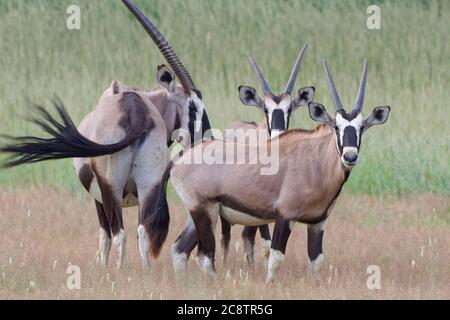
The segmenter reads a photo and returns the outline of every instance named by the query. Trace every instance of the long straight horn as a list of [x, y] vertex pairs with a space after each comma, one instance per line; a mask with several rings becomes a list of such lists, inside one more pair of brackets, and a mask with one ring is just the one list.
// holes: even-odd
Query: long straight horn
[[308, 44], [306, 44], [302, 49], [300, 53], [297, 58], [296, 62], [293, 68], [289, 79], [284, 91], [285, 93], [290, 95], [292, 91], [296, 81], [300, 68], [305, 52], [308, 46]]
[[190, 75], [187, 71], [180, 59], [178, 57], [170, 44], [164, 36], [148, 18], [141, 12], [139, 8], [134, 5], [130, 0], [122, 0], [122, 1], [136, 18], [147, 32], [161, 52], [164, 57], [178, 78], [180, 82], [186, 93], [190, 93], [196, 87]]
[[363, 107], [365, 95], [365, 91], [367, 78], [367, 72], [368, 70], [367, 57], [364, 62], [364, 67], [359, 86], [358, 93], [355, 103], [354, 109], [357, 113], [361, 112]]
[[325, 59], [324, 58], [323, 63], [324, 67], [328, 83], [330, 91], [331, 91], [332, 97], [335, 107], [337, 111], [345, 108], [343, 106], [342, 104], [337, 91], [330, 72], [326, 63]]
[[264, 94], [267, 96], [273, 95], [261, 71], [258, 65], [251, 55], [251, 53], [247, 53], [248, 58], [257, 76], [260, 83], [261, 89], [262, 89]]

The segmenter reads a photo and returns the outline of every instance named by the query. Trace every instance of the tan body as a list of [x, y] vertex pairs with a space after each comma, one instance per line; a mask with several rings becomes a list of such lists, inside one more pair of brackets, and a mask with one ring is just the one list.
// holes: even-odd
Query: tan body
[[[343, 167], [336, 151], [336, 144], [334, 132], [327, 127], [321, 126], [314, 131], [291, 130], [279, 137], [280, 165], [277, 175], [260, 175], [261, 165], [257, 164], [199, 165], [180, 164], [176, 163], [171, 172], [172, 180], [186, 207], [190, 211], [194, 211], [207, 202], [218, 203], [224, 207], [232, 209], [260, 220], [262, 224], [276, 220], [278, 216], [288, 220], [311, 224], [320, 222], [327, 218], [327, 211], [337, 196], [346, 178], [346, 172]], [[184, 157], [189, 157], [195, 149], [187, 151], [179, 162], [182, 162]], [[315, 160], [323, 154], [331, 155], [319, 161]], [[228, 221], [233, 224], [243, 223], [237, 219]], [[204, 142], [203, 146], [219, 142]], [[237, 184], [235, 177], [240, 177]], [[250, 148], [258, 148], [257, 145]]]

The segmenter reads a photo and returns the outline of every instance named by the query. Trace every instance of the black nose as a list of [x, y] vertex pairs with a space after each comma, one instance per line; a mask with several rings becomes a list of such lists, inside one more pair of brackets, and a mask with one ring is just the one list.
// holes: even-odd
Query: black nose
[[358, 158], [358, 154], [355, 152], [348, 152], [344, 154], [344, 160], [348, 162], [348, 163], [352, 163], [356, 162]]

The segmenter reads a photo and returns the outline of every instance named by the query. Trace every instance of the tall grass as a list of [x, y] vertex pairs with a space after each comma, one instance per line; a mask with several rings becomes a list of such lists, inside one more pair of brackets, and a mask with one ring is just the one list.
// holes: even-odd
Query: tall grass
[[[296, 86], [316, 86], [316, 100], [333, 110], [321, 63], [322, 56], [327, 58], [344, 104], [350, 109], [354, 101], [364, 56], [369, 58], [369, 76], [365, 107], [366, 116], [376, 105], [392, 105], [392, 112], [388, 124], [370, 130], [364, 137], [361, 160], [344, 189], [349, 192], [376, 194], [400, 194], [429, 191], [448, 194], [450, 190], [449, 60], [448, 22], [450, 18], [450, 3], [443, 1], [378, 1], [382, 16], [382, 30], [369, 31], [366, 27], [366, 8], [373, 1], [341, 1], [253, 0], [247, 1], [165, 0], [135, 0], [166, 35], [184, 61], [204, 95], [207, 108], [213, 125], [222, 128], [237, 119], [258, 120], [263, 117], [257, 110], [240, 104], [236, 88], [241, 84], [258, 85], [244, 53], [251, 51], [263, 69], [273, 90], [279, 90], [284, 86], [299, 49], [307, 42], [311, 44]], [[156, 66], [164, 61], [157, 49], [120, 1], [51, 0], [0, 0], [0, 132], [14, 134], [40, 134], [20, 117], [31, 112], [31, 103], [48, 104], [48, 99], [56, 94], [62, 99], [77, 123], [94, 107], [100, 95], [114, 78], [132, 86], [149, 88], [155, 85]], [[0, 186], [12, 188], [18, 185], [36, 185], [45, 184], [74, 191], [81, 189], [73, 171], [70, 160], [66, 160], [18, 168], [0, 172]], [[66, 30], [66, 8], [71, 4], [79, 4], [82, 15], [81, 31]], [[300, 109], [294, 116], [292, 127], [311, 127], [315, 124], [308, 118], [306, 109]]]

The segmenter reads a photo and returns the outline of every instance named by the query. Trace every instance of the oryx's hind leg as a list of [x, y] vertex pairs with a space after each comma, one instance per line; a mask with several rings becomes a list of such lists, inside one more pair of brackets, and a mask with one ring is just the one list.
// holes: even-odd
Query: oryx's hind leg
[[133, 164], [132, 175], [136, 185], [138, 195], [139, 207], [138, 246], [141, 259], [144, 268], [147, 269], [150, 265], [149, 255], [157, 257], [167, 234], [169, 220], [169, 216], [165, 190], [167, 181], [162, 180], [168, 164], [168, 155], [165, 138], [150, 131], [146, 138], [140, 142]]
[[256, 234], [258, 227], [249, 226], [245, 226], [242, 231], [241, 236], [243, 240], [245, 257], [248, 263], [252, 266], [254, 263], [254, 249]]
[[267, 262], [269, 258], [271, 245], [271, 239], [269, 225], [267, 224], [265, 225], [263, 225], [259, 226], [259, 229], [260, 235], [262, 239], [262, 248], [263, 256]]
[[151, 227], [153, 217], [152, 216], [156, 209], [158, 197], [160, 192], [166, 192], [160, 189], [166, 186], [160, 186], [160, 181], [153, 182], [145, 176], [136, 177], [136, 182], [139, 204], [139, 223], [137, 231], [138, 235], [138, 246], [143, 268], [147, 270], [150, 266], [150, 261], [149, 257], [151, 250]]
[[125, 259], [126, 247], [126, 233], [124, 229], [122, 214], [122, 198], [125, 185], [130, 173], [132, 153], [128, 147], [122, 151], [113, 155], [93, 159], [91, 165], [94, 171], [95, 175], [101, 195], [103, 208], [110, 226], [113, 238], [112, 242], [116, 250], [116, 267], [121, 268]]
[[230, 240], [231, 238], [231, 224], [224, 218], [220, 214], [221, 226], [221, 244], [223, 251], [223, 263], [226, 264], [227, 256], [228, 258]]
[[99, 236], [99, 241], [100, 261], [102, 266], [106, 267], [108, 260], [110, 250], [111, 246], [111, 227], [107, 217], [106, 213], [102, 204], [95, 199], [95, 203], [99, 221], [100, 225]]
[[186, 271], [189, 258], [191, 253], [198, 243], [197, 233], [195, 225], [189, 212], [188, 213], [188, 221], [186, 226], [183, 231], [177, 239], [173, 244], [171, 248], [171, 252], [174, 271], [177, 273]]
[[220, 206], [218, 203], [209, 203], [190, 211], [196, 228], [198, 240], [198, 246], [197, 263], [204, 272], [211, 274], [215, 274], [215, 252], [216, 246], [214, 232], [219, 214]]
[[323, 260], [323, 251], [322, 244], [324, 232], [324, 221], [317, 224], [311, 224], [307, 226], [307, 231], [308, 254], [310, 261], [310, 270], [317, 279], [320, 266]]

